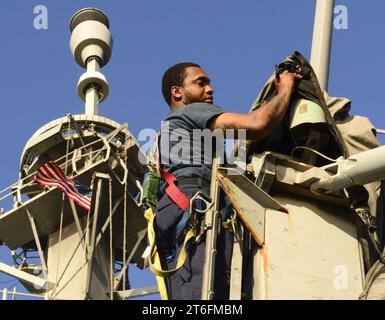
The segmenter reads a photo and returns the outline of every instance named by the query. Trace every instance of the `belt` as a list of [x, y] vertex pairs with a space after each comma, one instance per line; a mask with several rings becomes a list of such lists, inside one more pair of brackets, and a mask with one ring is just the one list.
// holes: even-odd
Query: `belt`
[[[198, 188], [203, 189], [210, 190], [210, 181], [207, 180], [202, 178], [196, 177], [193, 177], [189, 178], [181, 178], [176, 181], [176, 185], [178, 186], [191, 185], [196, 185]], [[165, 182], [160, 186], [159, 190], [162, 195], [164, 193], [166, 188], [167, 188], [167, 183]]]
[[176, 184], [180, 186], [185, 185], [191, 184], [192, 185], [196, 185], [201, 188], [205, 188], [206, 187], [210, 188], [210, 181], [197, 177], [193, 177], [189, 178], [182, 178], [179, 180], [177, 180]]

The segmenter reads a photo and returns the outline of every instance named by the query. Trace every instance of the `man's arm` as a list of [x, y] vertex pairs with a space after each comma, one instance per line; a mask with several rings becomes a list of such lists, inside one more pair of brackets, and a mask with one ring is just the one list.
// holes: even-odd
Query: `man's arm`
[[301, 78], [301, 75], [290, 73], [285, 70], [274, 82], [277, 92], [277, 93], [272, 100], [253, 111], [247, 114], [241, 114], [225, 112], [221, 114], [213, 120], [210, 126], [210, 130], [220, 129], [224, 130], [229, 129], [246, 129], [247, 139], [260, 140], [270, 133], [280, 122], [284, 116], [285, 113], [295, 86], [295, 80]]

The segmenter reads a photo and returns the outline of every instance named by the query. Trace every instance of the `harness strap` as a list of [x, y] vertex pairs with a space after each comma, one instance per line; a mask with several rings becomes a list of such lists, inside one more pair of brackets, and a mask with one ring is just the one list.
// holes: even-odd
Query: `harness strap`
[[188, 197], [175, 185], [176, 177], [161, 168], [159, 168], [162, 177], [168, 185], [165, 191], [172, 201], [173, 200], [184, 212], [190, 205], [190, 201]]
[[[186, 246], [191, 239], [195, 238], [195, 235], [193, 229], [189, 230], [186, 235], [180, 252], [178, 257], [176, 266], [174, 269], [164, 270], [162, 268], [160, 262], [159, 254], [156, 247], [155, 240], [155, 234], [154, 230], [155, 216], [153, 210], [150, 208], [145, 211], [145, 216], [148, 222], [148, 232], [150, 244], [150, 252], [148, 257], [148, 261], [150, 270], [157, 276], [158, 285], [161, 292], [161, 287], [159, 284], [160, 280], [164, 280], [161, 278], [167, 277], [172, 275], [180, 269], [184, 264], [186, 260], [187, 256]], [[165, 281], [161, 281], [163, 286]]]
[[181, 218], [176, 227], [176, 239], [179, 239], [179, 237], [186, 226], [187, 223], [190, 217], [190, 208], [188, 208], [183, 214]]
[[[187, 256], [186, 246], [190, 240], [195, 238], [195, 234], [193, 229], [189, 229], [185, 236], [183, 244], [177, 260], [176, 268], [168, 270], [163, 270], [155, 239], [155, 213], [153, 209], [156, 205], [157, 199], [155, 190], [158, 189], [159, 180], [157, 174], [153, 173], [152, 175], [147, 176], [147, 188], [142, 200], [144, 202], [149, 206], [144, 215], [147, 221], [147, 232], [149, 243], [149, 253], [146, 259], [151, 271], [155, 274], [160, 294], [162, 300], [168, 300], [167, 287], [166, 289], [165, 277], [170, 276], [178, 271], [185, 263]], [[155, 171], [159, 172], [164, 181], [167, 183], [167, 187], [165, 191], [172, 201], [180, 207], [184, 212], [181, 220], [177, 227], [177, 233], [180, 234], [187, 222], [189, 215], [190, 199], [175, 185], [176, 177], [161, 168], [160, 167], [159, 142], [160, 138], [159, 133], [156, 137], [155, 144], [156, 148], [154, 153], [155, 159], [154, 163]], [[152, 177], [154, 181], [150, 181]]]
[[[152, 264], [156, 269], [161, 269], [161, 265], [160, 258], [155, 246], [155, 232], [154, 233], [153, 223], [155, 215], [153, 210], [151, 207], [146, 210], [144, 215], [148, 223], [147, 229], [147, 233], [148, 239], [150, 246], [150, 252], [147, 258], [147, 261], [150, 265], [150, 269]], [[160, 294], [162, 300], [168, 300], [168, 296], [165, 281], [163, 277], [156, 276], [156, 278]], [[149, 258], [152, 256], [152, 259]], [[150, 263], [151, 260], [151, 264]]]

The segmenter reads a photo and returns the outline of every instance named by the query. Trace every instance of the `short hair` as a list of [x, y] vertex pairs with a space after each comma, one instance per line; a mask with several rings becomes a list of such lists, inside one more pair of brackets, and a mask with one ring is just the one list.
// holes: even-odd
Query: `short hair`
[[196, 67], [200, 68], [200, 66], [194, 63], [190, 62], [179, 63], [174, 65], [167, 69], [162, 78], [162, 90], [163, 96], [169, 106], [171, 105], [171, 86], [182, 86], [185, 79], [187, 75], [186, 74], [185, 69], [189, 67]]

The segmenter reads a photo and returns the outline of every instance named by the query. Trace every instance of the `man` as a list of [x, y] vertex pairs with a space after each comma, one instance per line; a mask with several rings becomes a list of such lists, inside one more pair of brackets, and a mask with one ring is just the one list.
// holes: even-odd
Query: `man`
[[[189, 62], [174, 65], [165, 72], [162, 81], [162, 89], [163, 95], [171, 110], [162, 125], [160, 136], [160, 167], [176, 177], [177, 187], [190, 199], [198, 190], [210, 195], [211, 162], [208, 162], [202, 142], [193, 140], [193, 131], [199, 129], [221, 130], [232, 129], [246, 129], [247, 139], [261, 139], [271, 132], [283, 118], [295, 85], [295, 80], [301, 76], [284, 71], [275, 82], [277, 93], [267, 104], [248, 114], [229, 113], [214, 105], [213, 90], [208, 76], [199, 65]], [[167, 183], [163, 182], [160, 188], [156, 219], [156, 242], [164, 270], [175, 268], [177, 258], [183, 243], [183, 233], [181, 229], [185, 228], [184, 211], [165, 191]], [[166, 283], [169, 299], [201, 299], [202, 275], [204, 262], [205, 246], [204, 241], [197, 244], [191, 241], [187, 248], [187, 258], [185, 264], [173, 275], [166, 279]], [[232, 240], [231, 234], [225, 230], [221, 230], [217, 242], [217, 251], [214, 290], [216, 299], [228, 299]], [[183, 148], [175, 148], [179, 144], [184, 145], [189, 152], [183, 152]], [[198, 163], [192, 159], [202, 159]]]

